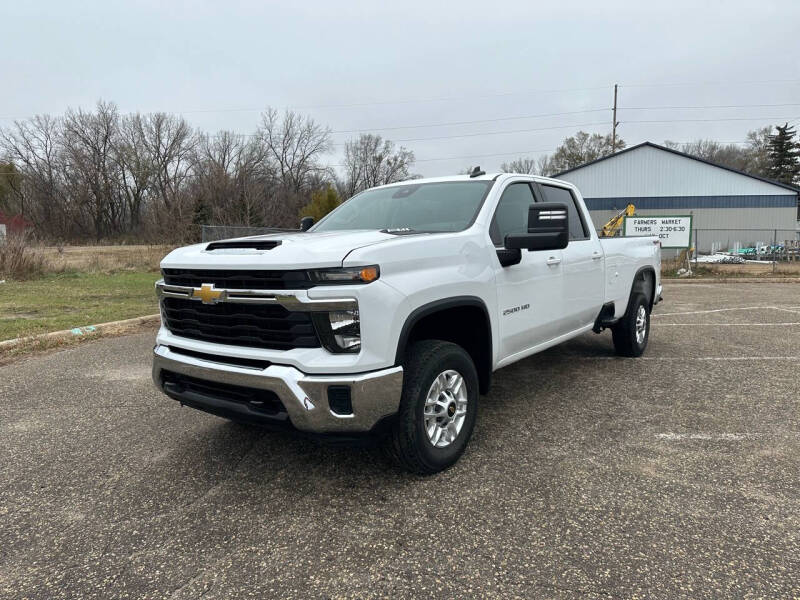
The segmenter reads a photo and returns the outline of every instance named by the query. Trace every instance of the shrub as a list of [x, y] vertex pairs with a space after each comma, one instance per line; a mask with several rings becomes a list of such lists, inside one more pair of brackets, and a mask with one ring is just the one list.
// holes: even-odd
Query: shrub
[[306, 216], [312, 216], [316, 223], [339, 205], [341, 201], [337, 193], [332, 186], [328, 186], [327, 189], [321, 189], [312, 193], [310, 202], [301, 209], [298, 215], [301, 219]]
[[31, 245], [29, 236], [25, 234], [12, 234], [0, 239], [0, 279], [13, 279], [17, 280], [28, 279], [40, 276], [45, 272], [46, 260], [44, 256]]

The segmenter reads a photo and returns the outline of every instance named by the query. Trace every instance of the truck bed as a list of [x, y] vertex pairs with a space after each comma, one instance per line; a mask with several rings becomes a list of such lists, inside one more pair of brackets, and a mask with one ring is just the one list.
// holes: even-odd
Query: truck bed
[[655, 265], [656, 279], [656, 298], [659, 292], [661, 284], [660, 278], [661, 258], [658, 238], [654, 236], [646, 237], [628, 237], [600, 238], [600, 242], [604, 252], [605, 270], [606, 275], [605, 286], [605, 303], [613, 302], [615, 306], [615, 317], [621, 317], [626, 308], [633, 280], [638, 271], [645, 267]]

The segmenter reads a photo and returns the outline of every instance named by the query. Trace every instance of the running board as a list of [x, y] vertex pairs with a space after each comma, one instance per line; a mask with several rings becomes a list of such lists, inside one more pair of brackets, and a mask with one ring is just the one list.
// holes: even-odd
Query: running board
[[607, 328], [613, 325], [617, 320], [615, 317], [615, 306], [613, 302], [604, 304], [596, 320], [592, 330], [596, 333], [600, 333]]

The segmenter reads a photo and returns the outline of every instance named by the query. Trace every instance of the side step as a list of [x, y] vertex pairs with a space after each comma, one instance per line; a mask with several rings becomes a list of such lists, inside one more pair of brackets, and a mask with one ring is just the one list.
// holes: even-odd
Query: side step
[[600, 333], [607, 328], [612, 326], [618, 320], [614, 318], [615, 312], [615, 306], [613, 302], [604, 304], [595, 322], [593, 329], [594, 333]]

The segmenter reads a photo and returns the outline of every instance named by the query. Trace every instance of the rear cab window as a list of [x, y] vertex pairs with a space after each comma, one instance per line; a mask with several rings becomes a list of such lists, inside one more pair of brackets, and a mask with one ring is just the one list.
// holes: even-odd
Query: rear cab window
[[539, 184], [546, 202], [558, 202], [566, 205], [568, 210], [569, 218], [569, 241], [575, 241], [590, 239], [590, 234], [578, 205], [577, 200], [569, 189], [546, 184]]

